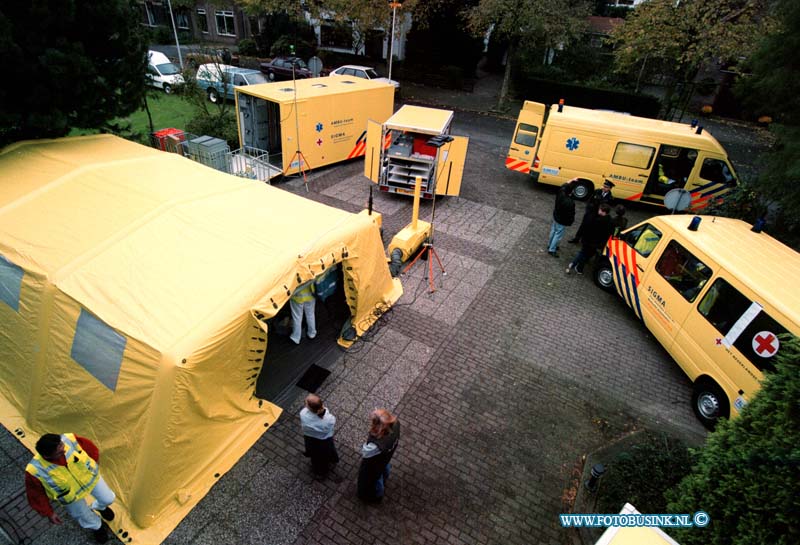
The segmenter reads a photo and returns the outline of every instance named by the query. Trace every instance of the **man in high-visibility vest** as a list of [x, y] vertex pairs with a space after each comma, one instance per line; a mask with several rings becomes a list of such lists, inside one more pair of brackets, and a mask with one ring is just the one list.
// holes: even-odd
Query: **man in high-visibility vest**
[[295, 344], [299, 344], [302, 336], [302, 326], [303, 316], [305, 316], [307, 327], [307, 335], [310, 340], [316, 337], [315, 308], [315, 300], [316, 302], [314, 279], [300, 285], [295, 291], [290, 299], [290, 306], [293, 324], [293, 329], [290, 338]]
[[[116, 516], [109, 506], [115, 501], [115, 495], [100, 475], [98, 466], [99, 450], [90, 440], [70, 433], [60, 435], [52, 434], [44, 434], [36, 443], [36, 454], [26, 467], [25, 481], [27, 498], [31, 507], [41, 515], [46, 517], [54, 524], [61, 524], [62, 520], [53, 510], [49, 500], [57, 501], [83, 528], [92, 529], [95, 542], [102, 543], [108, 542], [108, 533], [100, 517], [110, 522]], [[89, 495], [95, 500], [90, 506], [86, 500]]]

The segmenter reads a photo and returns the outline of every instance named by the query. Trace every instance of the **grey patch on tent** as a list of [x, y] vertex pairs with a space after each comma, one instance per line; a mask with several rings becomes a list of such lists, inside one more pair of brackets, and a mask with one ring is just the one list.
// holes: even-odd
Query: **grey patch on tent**
[[0, 255], [0, 300], [6, 303], [9, 307], [18, 312], [20, 299], [21, 284], [24, 273], [23, 269]]
[[82, 309], [77, 323], [70, 356], [110, 390], [115, 391], [127, 339], [115, 331], [106, 324], [86, 311]]

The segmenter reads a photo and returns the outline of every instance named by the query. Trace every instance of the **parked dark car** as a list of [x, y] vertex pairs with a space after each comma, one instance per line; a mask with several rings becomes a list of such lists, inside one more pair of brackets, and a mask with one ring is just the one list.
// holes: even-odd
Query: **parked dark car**
[[270, 81], [285, 80], [291, 80], [293, 76], [293, 65], [294, 67], [294, 79], [301, 79], [310, 78], [314, 76], [308, 68], [305, 62], [299, 57], [274, 57], [269, 63], [260, 63], [259, 68], [267, 77]]

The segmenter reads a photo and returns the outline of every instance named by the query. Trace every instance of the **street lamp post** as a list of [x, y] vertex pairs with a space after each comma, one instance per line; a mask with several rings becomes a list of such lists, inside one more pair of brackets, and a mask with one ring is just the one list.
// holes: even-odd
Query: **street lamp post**
[[176, 25], [171, 5], [171, 0], [167, 0], [168, 8], [170, 15], [174, 35], [176, 44], [179, 63], [182, 71], [184, 69], [182, 58]]
[[390, 39], [390, 45], [388, 67], [388, 79], [391, 79], [392, 75], [393, 47], [394, 43], [395, 26], [396, 18], [396, 12], [397, 8], [402, 6], [402, 1], [390, 1], [389, 5], [392, 9], [392, 19]]

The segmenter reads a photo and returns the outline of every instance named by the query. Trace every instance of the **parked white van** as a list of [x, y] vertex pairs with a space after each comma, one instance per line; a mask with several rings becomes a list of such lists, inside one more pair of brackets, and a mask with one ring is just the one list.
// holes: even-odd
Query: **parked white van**
[[179, 68], [171, 62], [167, 56], [160, 52], [152, 50], [148, 52], [148, 63], [146, 77], [148, 84], [157, 88], [163, 89], [165, 93], [170, 94], [179, 86], [185, 83]]

